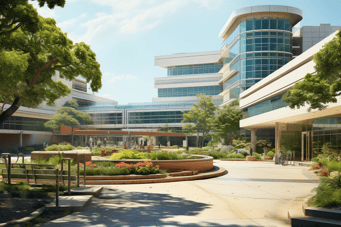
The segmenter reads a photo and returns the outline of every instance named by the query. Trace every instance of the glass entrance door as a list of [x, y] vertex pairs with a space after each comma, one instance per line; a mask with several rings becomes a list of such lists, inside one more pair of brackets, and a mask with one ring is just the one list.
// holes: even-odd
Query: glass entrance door
[[302, 132], [302, 137], [301, 154], [301, 161], [310, 161], [311, 159], [312, 151], [311, 153], [312, 147], [312, 132], [308, 131], [306, 132]]

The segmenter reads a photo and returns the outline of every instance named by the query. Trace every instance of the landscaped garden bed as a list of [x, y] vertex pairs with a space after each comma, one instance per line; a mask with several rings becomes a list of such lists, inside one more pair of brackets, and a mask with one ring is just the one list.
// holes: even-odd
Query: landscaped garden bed
[[[42, 207], [54, 201], [55, 197], [55, 192], [56, 190], [55, 185], [49, 184], [44, 184], [40, 187], [31, 187], [25, 182], [19, 182], [14, 185], [8, 185], [1, 181], [0, 182], [0, 223], [3, 223], [20, 219], [29, 216], [33, 212]], [[45, 222], [54, 218], [59, 218], [64, 216], [68, 214], [58, 214], [53, 217], [50, 215], [44, 215], [44, 217], [39, 217], [35, 220], [32, 221], [30, 226], [40, 223]], [[67, 187], [63, 185], [60, 185], [59, 189], [61, 196], [66, 189], [67, 191]], [[46, 219], [45, 221], [42, 219]]]
[[341, 210], [341, 166], [340, 153], [336, 150], [329, 148], [329, 144], [325, 144], [322, 148], [322, 153], [312, 160], [314, 163], [312, 166], [313, 171], [320, 176], [320, 181], [319, 186], [313, 190], [317, 193], [309, 199], [307, 205], [314, 207], [319, 207], [331, 209]]

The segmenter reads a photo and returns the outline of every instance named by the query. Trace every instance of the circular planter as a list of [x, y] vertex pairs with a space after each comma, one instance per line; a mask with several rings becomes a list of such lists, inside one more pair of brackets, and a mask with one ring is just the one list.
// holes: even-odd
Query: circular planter
[[193, 159], [171, 160], [160, 160], [138, 159], [116, 160], [106, 160], [104, 161], [118, 163], [124, 162], [127, 163], [136, 163], [145, 161], [152, 162], [154, 166], [158, 164], [160, 169], [167, 170], [171, 172], [180, 171], [193, 171], [198, 170], [199, 173], [209, 171], [213, 169], [213, 157], [209, 156], [201, 155], [191, 155], [199, 158], [197, 159]]

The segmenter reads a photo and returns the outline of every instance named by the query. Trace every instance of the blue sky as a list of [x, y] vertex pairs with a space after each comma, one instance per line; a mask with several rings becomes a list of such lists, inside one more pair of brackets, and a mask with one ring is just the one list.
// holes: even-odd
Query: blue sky
[[316, 26], [322, 23], [329, 23], [333, 25], [341, 25], [341, 18], [339, 13], [341, 9], [341, 0], [288, 0], [284, 1], [270, 0], [158, 0], [67, 0], [64, 8], [57, 7], [53, 10], [37, 7], [36, 1], [31, 3], [37, 8], [40, 15], [53, 18], [57, 21], [57, 25], [75, 42], [86, 42], [97, 55], [97, 60], [101, 65], [103, 88], [96, 95], [115, 100], [121, 104], [147, 102], [151, 102], [153, 97], [157, 97], [157, 91], [154, 87], [154, 77], [166, 77], [166, 69], [154, 66], [154, 56], [167, 55], [177, 53], [211, 51], [220, 49], [223, 40], [217, 36], [232, 12], [237, 9], [248, 6], [259, 5], [286, 5], [300, 8], [303, 12], [303, 19], [299, 26], [309, 25]]

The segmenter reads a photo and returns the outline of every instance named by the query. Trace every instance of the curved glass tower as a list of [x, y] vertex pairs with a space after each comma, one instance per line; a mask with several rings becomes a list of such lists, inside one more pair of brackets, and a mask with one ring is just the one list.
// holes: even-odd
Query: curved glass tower
[[230, 100], [239, 99], [239, 94], [284, 65], [292, 59], [292, 27], [302, 19], [302, 11], [294, 7], [282, 6], [255, 6], [240, 9], [234, 12], [229, 19], [220, 33], [220, 38], [224, 38], [223, 46], [222, 48], [223, 52], [224, 66], [220, 72], [223, 76], [220, 82], [223, 86], [224, 103], [227, 104]]

